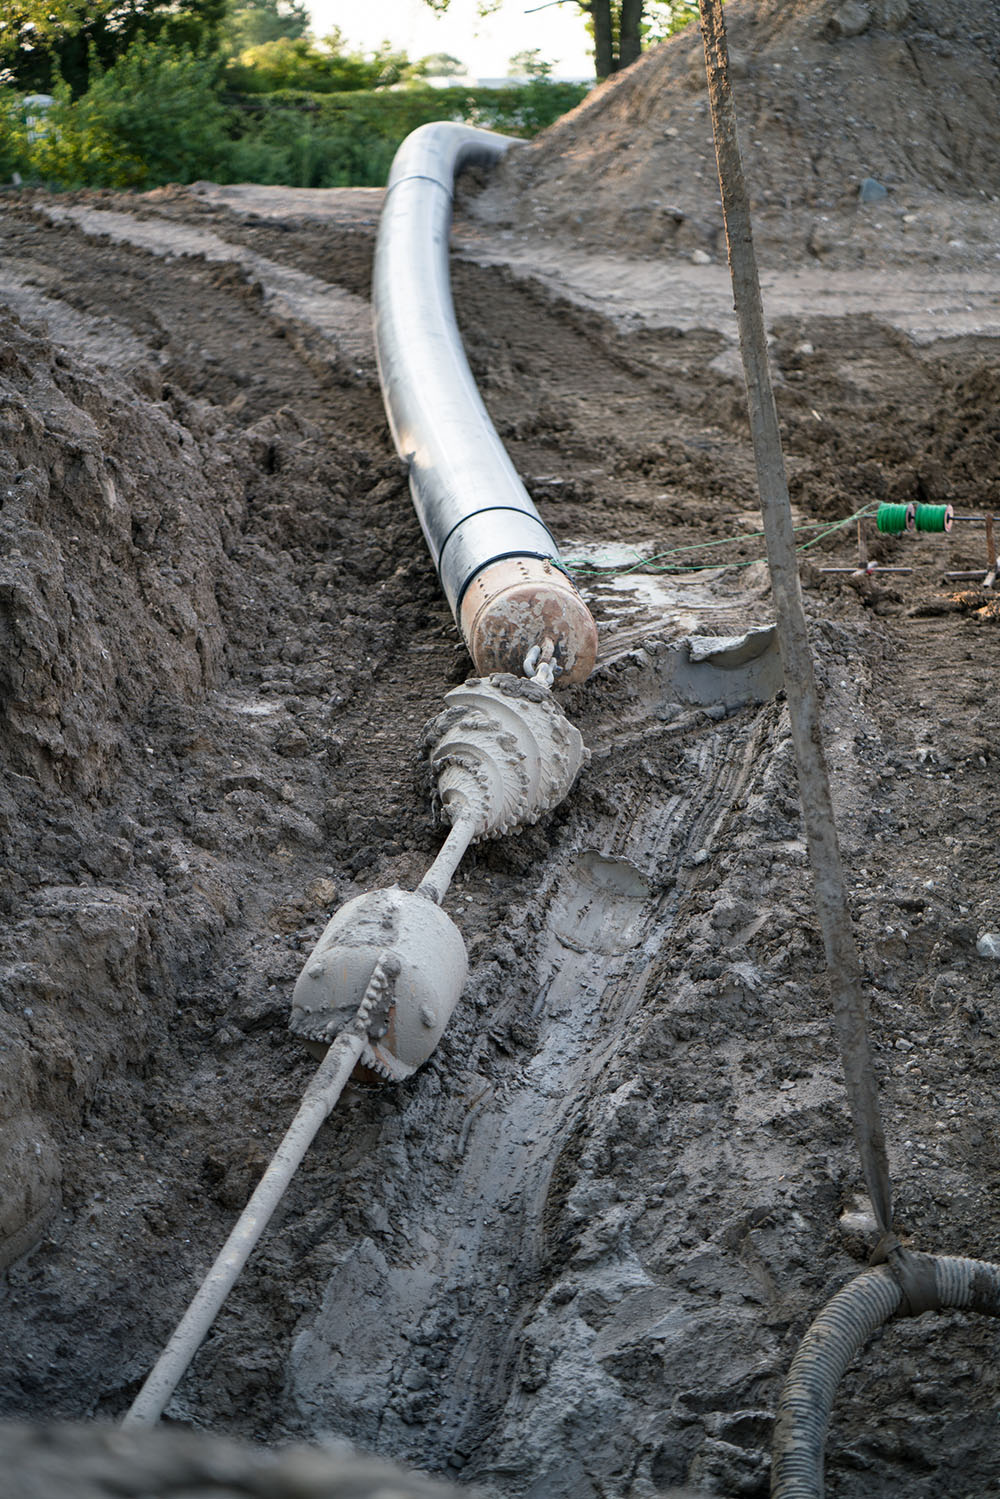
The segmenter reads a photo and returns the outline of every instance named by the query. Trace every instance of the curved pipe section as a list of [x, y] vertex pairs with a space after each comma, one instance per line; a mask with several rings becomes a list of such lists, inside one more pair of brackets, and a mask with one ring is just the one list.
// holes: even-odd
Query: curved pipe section
[[515, 142], [510, 138], [443, 121], [419, 127], [399, 148], [389, 178], [375, 253], [373, 295], [376, 352], [384, 402], [396, 449], [407, 464], [414, 507], [449, 602], [480, 672], [523, 669], [524, 658], [535, 645], [552, 655], [565, 681], [581, 680], [591, 672], [596, 651], [596, 629], [587, 609], [559, 565], [557, 545], [527, 493], [488, 416], [465, 357], [451, 297], [448, 252], [454, 177], [470, 164], [494, 164]]
[[951, 1308], [975, 1311], [994, 1316], [1000, 1315], [1000, 1265], [961, 1258], [907, 1254], [904, 1259], [911, 1277], [915, 1269], [920, 1298], [916, 1304], [907, 1301], [900, 1278], [886, 1265], [859, 1275], [831, 1300], [809, 1328], [793, 1360], [778, 1407], [773, 1447], [771, 1499], [822, 1499], [824, 1488], [824, 1447], [836, 1388], [853, 1359], [878, 1328], [897, 1315], [919, 1315], [922, 1311]]

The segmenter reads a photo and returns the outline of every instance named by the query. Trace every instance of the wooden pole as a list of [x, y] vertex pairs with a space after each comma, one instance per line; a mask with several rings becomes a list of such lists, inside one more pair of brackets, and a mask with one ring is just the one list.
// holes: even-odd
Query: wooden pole
[[833, 1005], [855, 1135], [874, 1212], [883, 1235], [892, 1234], [892, 1205], [889, 1172], [857, 950], [854, 940], [821, 735], [819, 703], [798, 574], [792, 518], [777, 414], [769, 368], [762, 303], [730, 77], [722, 0], [699, 0], [709, 93], [730, 266], [776, 620], [818, 916], [822, 932]]

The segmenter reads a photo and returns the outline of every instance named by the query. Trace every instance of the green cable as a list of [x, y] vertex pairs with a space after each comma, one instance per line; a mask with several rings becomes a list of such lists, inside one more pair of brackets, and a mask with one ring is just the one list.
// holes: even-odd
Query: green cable
[[[669, 565], [653, 568], [649, 565], [663, 558], [689, 552], [706, 550], [764, 537], [764, 530], [711, 541], [687, 544], [639, 559], [632, 564], [603, 566], [564, 558], [561, 565], [576, 575], [600, 577], [625, 575], [638, 570], [669, 573], [703, 571], [705, 567]], [[796, 550], [803, 551], [815, 545], [829, 535], [872, 513], [873, 507], [870, 503], [846, 518], [828, 525], [822, 522], [804, 523], [792, 529], [796, 531], [813, 530], [822, 527], [819, 535], [800, 545]], [[755, 560], [720, 564], [728, 568], [753, 566]]]
[[[702, 573], [709, 569], [707, 564], [698, 564], [688, 565], [678, 564], [646, 569], [645, 575], [668, 575], [694, 573]], [[623, 569], [619, 572], [612, 568], [607, 568], [599, 572], [591, 572], [573, 566], [572, 570], [574, 577], [591, 577], [597, 580], [625, 575], [636, 570], [633, 568]], [[727, 571], [755, 566], [762, 559], [757, 558], [735, 562], [720, 562], [714, 565], [719, 571]]]
[[711, 541], [687, 544], [639, 559], [631, 564], [610, 564], [605, 566], [600, 564], [592, 564], [582, 561], [578, 563], [564, 559], [565, 565], [575, 572], [615, 575], [643, 569], [662, 558], [692, 551], [701, 551], [731, 544], [739, 541], [759, 538], [764, 535], [763, 531]]
[[917, 504], [915, 514], [916, 530], [926, 532], [944, 532], [950, 529], [951, 516], [949, 512], [952, 507], [945, 505], [935, 505]]
[[912, 513], [909, 505], [887, 503], [879, 505], [876, 518], [878, 532], [897, 535], [902, 533], [908, 528], [907, 523]]
[[815, 537], [799, 546], [796, 551], [804, 551], [816, 545], [834, 532], [847, 526], [858, 519], [871, 517], [873, 505], [869, 504], [845, 519], [841, 521], [830, 524]]

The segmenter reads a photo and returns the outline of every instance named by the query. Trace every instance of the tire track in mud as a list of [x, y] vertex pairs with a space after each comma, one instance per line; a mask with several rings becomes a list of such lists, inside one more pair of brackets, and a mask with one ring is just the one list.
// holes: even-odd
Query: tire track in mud
[[[9, 253], [3, 278], [26, 313], [45, 318], [55, 312], [57, 334], [72, 343], [83, 329], [59, 312], [60, 304], [95, 321], [86, 352], [117, 365], [161, 399], [164, 382], [222, 409], [223, 421], [244, 427], [293, 403], [299, 417], [380, 443], [390, 455], [376, 382], [367, 303], [342, 288], [229, 243], [209, 231], [170, 224], [117, 210], [55, 205], [14, 214], [4, 227]], [[139, 360], [136, 339], [145, 347], [145, 360]]]
[[[638, 796], [622, 789], [621, 806], [586, 824], [587, 848], [580, 848], [581, 827], [550, 851], [533, 905], [540, 928], [527, 954], [503, 978], [523, 999], [500, 997], [485, 1023], [497, 1030], [520, 1009], [533, 1034], [530, 1051], [514, 1072], [507, 1068], [473, 1100], [460, 1137], [460, 1160], [444, 1191], [420, 1184], [404, 1210], [411, 1246], [404, 1268], [367, 1239], [348, 1253], [326, 1290], [321, 1311], [298, 1333], [289, 1372], [289, 1394], [311, 1429], [335, 1429], [421, 1464], [472, 1463], [476, 1479], [495, 1477], [489, 1464], [474, 1461], [507, 1403], [518, 1398], [523, 1332], [554, 1276], [561, 1249], [550, 1239], [557, 1200], [568, 1186], [553, 1179], [572, 1159], [574, 1134], [602, 1083], [610, 1059], [628, 1045], [626, 1035], [638, 1011], [656, 1001], [646, 993], [652, 963], [671, 936], [680, 890], [657, 875], [665, 848], [678, 869], [705, 858], [751, 774], [768, 710], [760, 709], [686, 735], [685, 754], [696, 770], [688, 796], [668, 795], [652, 780]], [[431, 1379], [426, 1370], [426, 1343], [412, 1333], [463, 1297], [466, 1304], [452, 1330], [434, 1329], [447, 1348]], [[568, 1483], [563, 1469], [577, 1460], [553, 1434], [547, 1492], [587, 1493]], [[593, 1453], [578, 1455], [579, 1477], [600, 1463]], [[659, 685], [655, 668], [646, 670], [646, 690], [655, 702]], [[576, 1373], [592, 1380], [597, 1372], [581, 1363]]]
[[[253, 249], [254, 230], [243, 221], [212, 213], [209, 227], [186, 225], [144, 203], [135, 212], [126, 207], [44, 204], [24, 215], [51, 223], [63, 245], [47, 272], [31, 233], [25, 239], [30, 283], [42, 279], [51, 297], [120, 323], [148, 342], [157, 376], [224, 408], [226, 417], [244, 427], [293, 398], [296, 412], [321, 425], [332, 424], [390, 452], [376, 380], [365, 285], [355, 273], [353, 246], [343, 272], [338, 269], [335, 231], [327, 258], [313, 244], [317, 231], [298, 230], [306, 245], [292, 256], [324, 275], [276, 260], [282, 237], [263, 229], [268, 256]], [[675, 378], [710, 362], [723, 345], [720, 336], [697, 331], [626, 335], [529, 281], [515, 281], [504, 269], [456, 259], [454, 293], [472, 367], [495, 421], [521, 470], [536, 501], [559, 533], [586, 537], [594, 531], [593, 500], [614, 508], [614, 537], [649, 531], [659, 515], [680, 518], [690, 486], [712, 473], [729, 502], [753, 503], [741, 446], [723, 431], [700, 383]], [[553, 467], [574, 477], [562, 491], [548, 491], [545, 471]], [[135, 267], [124, 280], [119, 262], [113, 289], [105, 268], [113, 259]]]
[[336, 349], [336, 363], [342, 362], [354, 378], [374, 376], [374, 364], [371, 356], [370, 315], [366, 301], [333, 284], [224, 240], [209, 230], [142, 218], [116, 210], [52, 205], [44, 211], [56, 226], [67, 223], [91, 239], [105, 239], [140, 249], [161, 260], [180, 256], [201, 260], [207, 264], [238, 265], [249, 282], [258, 282], [265, 315], [272, 326], [289, 330], [304, 326], [318, 333]]

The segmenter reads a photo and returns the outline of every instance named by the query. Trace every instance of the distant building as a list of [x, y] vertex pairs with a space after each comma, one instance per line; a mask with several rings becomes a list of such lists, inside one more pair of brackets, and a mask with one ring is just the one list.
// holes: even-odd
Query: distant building
[[22, 101], [22, 106], [25, 111], [25, 124], [29, 143], [37, 140], [44, 134], [45, 126], [45, 115], [47, 111], [55, 102], [54, 96], [40, 93], [25, 95]]

